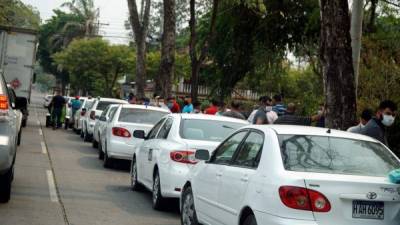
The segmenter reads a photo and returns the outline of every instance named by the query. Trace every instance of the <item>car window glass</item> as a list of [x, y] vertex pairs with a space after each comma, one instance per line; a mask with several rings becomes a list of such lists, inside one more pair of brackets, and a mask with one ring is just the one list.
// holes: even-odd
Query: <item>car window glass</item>
[[16, 98], [15, 100], [15, 95], [12, 89], [10, 88], [8, 89], [9, 95], [9, 99], [10, 103], [14, 103], [15, 105]]
[[132, 123], [155, 125], [160, 119], [166, 115], [167, 115], [167, 112], [155, 110], [148, 109], [130, 108], [122, 108], [120, 113], [119, 116], [118, 121], [121, 122]]
[[110, 110], [110, 106], [106, 106], [108, 107], [102, 112], [101, 117], [106, 117], [107, 114]]
[[110, 112], [109, 117], [109, 121], [111, 121], [113, 119], [116, 112], [118, 108], [119, 107], [115, 107], [111, 109]]
[[148, 137], [146, 138], [149, 139], [154, 139], [156, 136], [158, 132], [158, 131], [165, 120], [165, 118], [161, 120], [152, 128], [152, 129], [149, 133]]
[[251, 132], [243, 143], [233, 162], [233, 165], [236, 165], [245, 167], [256, 168], [258, 165], [259, 158], [259, 154], [262, 150], [264, 139], [263, 135], [259, 133], [255, 132]]
[[227, 140], [220, 146], [218, 148], [212, 158], [210, 162], [212, 163], [219, 164], [229, 164], [231, 161], [233, 157], [235, 152], [246, 135], [248, 131], [243, 131], [234, 135]]
[[285, 169], [292, 171], [309, 172], [352, 175], [371, 176], [386, 177], [391, 171], [400, 167], [400, 163], [382, 144], [367, 141], [333, 137], [304, 135], [279, 135], [279, 139], [282, 153], [282, 158]]
[[169, 133], [172, 127], [173, 121], [172, 117], [171, 119], [170, 117], [164, 124], [161, 128], [157, 136], [158, 139], [167, 139]]

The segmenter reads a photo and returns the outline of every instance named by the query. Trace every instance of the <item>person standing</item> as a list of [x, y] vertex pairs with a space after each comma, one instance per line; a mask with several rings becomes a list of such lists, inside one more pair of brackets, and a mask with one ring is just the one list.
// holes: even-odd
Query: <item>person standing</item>
[[212, 115], [217, 115], [215, 114], [219, 111], [218, 104], [219, 106], [218, 101], [214, 100], [212, 100], [210, 106], [205, 110], [205, 114]]
[[193, 114], [202, 114], [201, 105], [201, 103], [197, 101], [196, 100], [193, 104], [194, 109], [192, 113]]
[[383, 143], [388, 147], [387, 134], [386, 128], [387, 128], [393, 125], [395, 121], [395, 114], [397, 110], [397, 106], [393, 101], [389, 100], [386, 100], [381, 102], [378, 109], [376, 113], [376, 117], [372, 118], [365, 126], [361, 131], [360, 133], [371, 137]]
[[272, 107], [271, 106], [272, 100], [268, 96], [264, 96], [260, 98], [260, 108], [249, 116], [252, 117], [252, 124], [258, 124], [256, 125], [267, 124], [273, 124], [277, 118], [277, 117], [276, 113], [272, 111]]
[[62, 111], [65, 106], [66, 102], [64, 97], [60, 95], [60, 91], [56, 91], [54, 96], [51, 102], [52, 109], [52, 113], [53, 129], [57, 129], [57, 128], [61, 127], [61, 121]]
[[240, 119], [245, 120], [245, 119], [244, 115], [240, 112], [240, 103], [236, 102], [237, 101], [232, 101], [231, 104], [231, 110], [223, 113], [222, 116], [230, 117]]
[[273, 102], [272, 100], [273, 105], [272, 110], [278, 114], [278, 116], [283, 116], [286, 112], [286, 108], [283, 103], [282, 100], [282, 96], [280, 95], [275, 95], [273, 98]]
[[358, 125], [351, 127], [347, 130], [348, 132], [355, 133], [361, 133], [362, 130], [365, 126], [372, 118], [372, 110], [368, 109], [365, 109], [361, 114], [360, 121]]
[[296, 105], [293, 103], [289, 103], [285, 115], [279, 116], [279, 117], [275, 122], [275, 124], [284, 125], [292, 125], [307, 126], [311, 126], [313, 121], [314, 122], [315, 122], [319, 120], [323, 114], [322, 112], [322, 115], [308, 116], [300, 116], [296, 115]]
[[81, 104], [80, 97], [78, 96], [76, 96], [75, 99], [74, 98], [71, 102], [72, 114], [72, 118], [75, 118], [75, 113], [81, 108]]
[[184, 100], [184, 106], [182, 112], [183, 113], [192, 113], [194, 109], [194, 107], [192, 103], [192, 99], [190, 97], [186, 97]]
[[167, 100], [167, 106], [173, 114], [174, 113], [181, 113], [181, 110], [179, 105], [176, 101], [175, 98], [171, 97], [170, 96]]

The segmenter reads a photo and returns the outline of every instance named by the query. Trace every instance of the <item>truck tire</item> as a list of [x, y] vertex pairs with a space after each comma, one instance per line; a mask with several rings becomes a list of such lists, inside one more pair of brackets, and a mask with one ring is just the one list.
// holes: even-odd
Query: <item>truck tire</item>
[[5, 174], [0, 176], [0, 203], [5, 203], [9, 202], [11, 195], [11, 186], [13, 175], [13, 171], [14, 173], [13, 167]]

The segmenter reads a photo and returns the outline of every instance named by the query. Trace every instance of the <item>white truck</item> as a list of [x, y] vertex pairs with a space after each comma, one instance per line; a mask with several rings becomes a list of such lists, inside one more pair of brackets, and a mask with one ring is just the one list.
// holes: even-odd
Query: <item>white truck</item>
[[25, 127], [29, 112], [27, 107], [30, 102], [32, 84], [35, 81], [34, 66], [36, 60], [37, 38], [37, 31], [28, 29], [0, 26], [0, 72], [4, 77], [7, 83], [12, 86], [18, 98], [23, 101], [25, 106], [21, 110], [23, 114], [22, 126]]

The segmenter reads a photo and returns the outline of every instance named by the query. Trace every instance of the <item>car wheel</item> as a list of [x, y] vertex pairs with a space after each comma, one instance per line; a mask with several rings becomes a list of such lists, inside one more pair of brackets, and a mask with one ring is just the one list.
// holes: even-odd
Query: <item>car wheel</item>
[[105, 143], [105, 150], [103, 160], [103, 167], [106, 168], [111, 168], [112, 159], [110, 158], [109, 157], [107, 151], [107, 143]]
[[139, 191], [143, 190], [143, 186], [138, 182], [137, 171], [137, 165], [136, 160], [134, 157], [131, 164], [131, 189], [134, 191]]
[[27, 119], [23, 119], [21, 123], [22, 128], [23, 127], [26, 127], [27, 125]]
[[105, 159], [104, 158], [104, 153], [102, 148], [103, 148], [100, 140], [98, 150], [98, 158], [101, 160]]
[[153, 208], [156, 210], [161, 210], [163, 207], [164, 198], [162, 197], [161, 192], [160, 177], [158, 171], [157, 171], [154, 177], [153, 185], [152, 196]]
[[253, 214], [249, 214], [251, 215], [248, 215], [242, 224], [243, 225], [257, 225], [256, 219], [254, 215]]
[[64, 123], [64, 129], [67, 130], [68, 130], [69, 125], [69, 121], [67, 118]]
[[23, 128], [21, 128], [18, 134], [17, 140], [17, 144], [19, 147], [21, 143], [22, 129]]
[[194, 204], [194, 201], [192, 189], [190, 186], [184, 189], [182, 196], [182, 200], [181, 219], [181, 224], [184, 225], [197, 225], [199, 224]]
[[84, 132], [84, 142], [90, 142], [91, 140], [91, 139], [87, 130]]
[[84, 133], [82, 129], [80, 132], [80, 136], [83, 140], [84, 136]]
[[99, 144], [93, 137], [92, 143], [92, 147], [96, 149], [98, 148]]
[[11, 186], [13, 175], [13, 171], [14, 173], [13, 166], [7, 173], [1, 176], [0, 177], [0, 203], [6, 203], [10, 200], [11, 194]]

